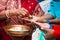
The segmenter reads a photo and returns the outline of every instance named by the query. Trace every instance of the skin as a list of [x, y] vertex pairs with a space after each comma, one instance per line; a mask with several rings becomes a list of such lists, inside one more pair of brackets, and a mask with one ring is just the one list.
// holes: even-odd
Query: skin
[[49, 18], [50, 19], [50, 23], [53, 24], [60, 24], [60, 19], [54, 19], [54, 17], [53, 16], [49, 14], [46, 14], [44, 15], [38, 19], [37, 18], [37, 22], [46, 23], [46, 19]]
[[[47, 33], [43, 36], [47, 39], [53, 38], [54, 33], [54, 29], [49, 29], [49, 25], [46, 21], [47, 17], [48, 18], [50, 19], [50, 23], [53, 24], [60, 24], [60, 19], [54, 19], [54, 17], [53, 16], [49, 14], [46, 14], [41, 17], [35, 17], [37, 16], [33, 17], [34, 18], [30, 20], [26, 20], [32, 22], [38, 25], [39, 25], [40, 31], [42, 27], [42, 30], [45, 30], [46, 32]], [[35, 21], [35, 19], [36, 19], [36, 20]], [[45, 24], [44, 25], [44, 23], [45, 23]], [[45, 27], [46, 26], [48, 27]]]
[[[53, 16], [49, 14], [46, 14], [44, 15], [40, 18], [37, 20], [37, 24], [41, 26], [39, 27], [43, 27], [43, 30], [47, 31], [46, 32], [46, 34], [44, 36], [46, 39], [53, 38], [54, 33], [54, 29], [44, 28], [46, 27], [44, 27], [39, 24], [38, 23], [38, 22], [42, 23], [46, 23], [46, 20], [48, 17], [50, 19], [50, 23], [53, 24], [60, 24], [60, 19], [54, 19], [54, 17]], [[46, 25], [48, 24], [44, 24]]]
[[[21, 9], [17, 9], [13, 11], [12, 10], [8, 10], [0, 12], [0, 20], [3, 20], [7, 18], [6, 14], [5, 14], [6, 12], [11, 19], [11, 16], [19, 16], [20, 15], [25, 16], [28, 12], [26, 9], [22, 8]], [[23, 13], [24, 13], [24, 14], [23, 15]]]

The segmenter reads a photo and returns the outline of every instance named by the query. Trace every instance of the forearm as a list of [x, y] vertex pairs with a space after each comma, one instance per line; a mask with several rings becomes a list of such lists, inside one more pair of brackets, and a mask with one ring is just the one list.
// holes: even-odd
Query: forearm
[[46, 20], [48, 17], [48, 19], [52, 19], [53, 17], [53, 16], [49, 14], [46, 14], [42, 16], [41, 19]]
[[49, 14], [46, 14], [44, 15], [39, 18], [36, 19], [38, 19], [37, 22], [46, 23], [48, 18], [49, 20], [53, 19], [53, 16]]
[[51, 22], [49, 23], [54, 24], [60, 24], [60, 19], [54, 19], [49, 21]]
[[0, 14], [0, 22], [2, 20], [6, 20], [4, 19], [9, 18], [14, 15], [18, 15], [16, 13], [17, 10], [12, 11], [14, 10], [3, 10], [5, 11], [1, 11]]

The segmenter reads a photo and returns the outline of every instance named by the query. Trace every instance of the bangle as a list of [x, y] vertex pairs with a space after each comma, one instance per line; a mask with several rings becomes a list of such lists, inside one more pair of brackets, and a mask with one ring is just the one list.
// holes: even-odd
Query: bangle
[[46, 19], [46, 22], [50, 25], [50, 29], [52, 29], [52, 24], [50, 24], [50, 19]]
[[49, 25], [50, 23], [50, 19], [47, 18], [46, 21]]
[[6, 13], [5, 14], [7, 18], [11, 18], [9, 16], [9, 10], [8, 10], [4, 12]]

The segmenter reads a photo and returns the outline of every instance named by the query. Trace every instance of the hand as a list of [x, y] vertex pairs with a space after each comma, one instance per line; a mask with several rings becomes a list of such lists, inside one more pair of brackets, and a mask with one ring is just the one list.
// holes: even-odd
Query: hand
[[35, 22], [34, 23], [40, 27], [42, 29], [49, 29], [50, 27], [51, 26], [47, 23], [43, 23]]
[[37, 19], [39, 19], [39, 17], [29, 15], [29, 17], [22, 18], [22, 20], [23, 20], [27, 22], [32, 22], [32, 23], [36, 22]]
[[52, 29], [44, 29], [47, 33], [43, 36], [47, 39], [53, 38], [54, 32], [54, 30]]
[[7, 14], [9, 17], [14, 16], [21, 16], [19, 15], [24, 16], [29, 13], [28, 12], [26, 9], [22, 8], [20, 9], [16, 9], [12, 10], [8, 10], [4, 13], [8, 13]]
[[30, 20], [32, 21], [30, 22], [35, 22], [41, 18], [36, 16], [35, 16], [31, 16], [34, 18]]
[[40, 17], [40, 18], [36, 20], [36, 22], [45, 23], [46, 23], [46, 20], [42, 17]]
[[35, 22], [46, 23], [46, 20], [42, 19], [41, 17], [33, 16], [31, 17], [34, 17], [30, 20], [28, 21]]
[[24, 8], [20, 8], [22, 9], [18, 9], [18, 13], [22, 15], [22, 16], [26, 16], [30, 13]]
[[35, 21], [39, 20], [40, 17], [28, 15], [32, 18], [27, 17], [25, 18], [24, 19], [24, 20], [32, 22], [37, 22]]
[[39, 26], [40, 29], [46, 31], [46, 34], [43, 36], [47, 39], [53, 38], [54, 32], [54, 30], [53, 29], [49, 29], [50, 27], [51, 26], [47, 23], [41, 23], [35, 22], [35, 24]]

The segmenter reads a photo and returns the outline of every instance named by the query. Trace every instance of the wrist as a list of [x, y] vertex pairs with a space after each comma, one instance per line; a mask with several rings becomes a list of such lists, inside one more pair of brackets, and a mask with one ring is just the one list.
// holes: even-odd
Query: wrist
[[5, 14], [7, 18], [10, 18], [9, 11], [8, 9], [6, 12], [5, 10]]
[[49, 25], [50, 23], [50, 19], [46, 19], [46, 21]]
[[52, 28], [51, 20], [50, 19], [46, 19], [46, 22], [50, 25], [50, 29], [52, 29]]

